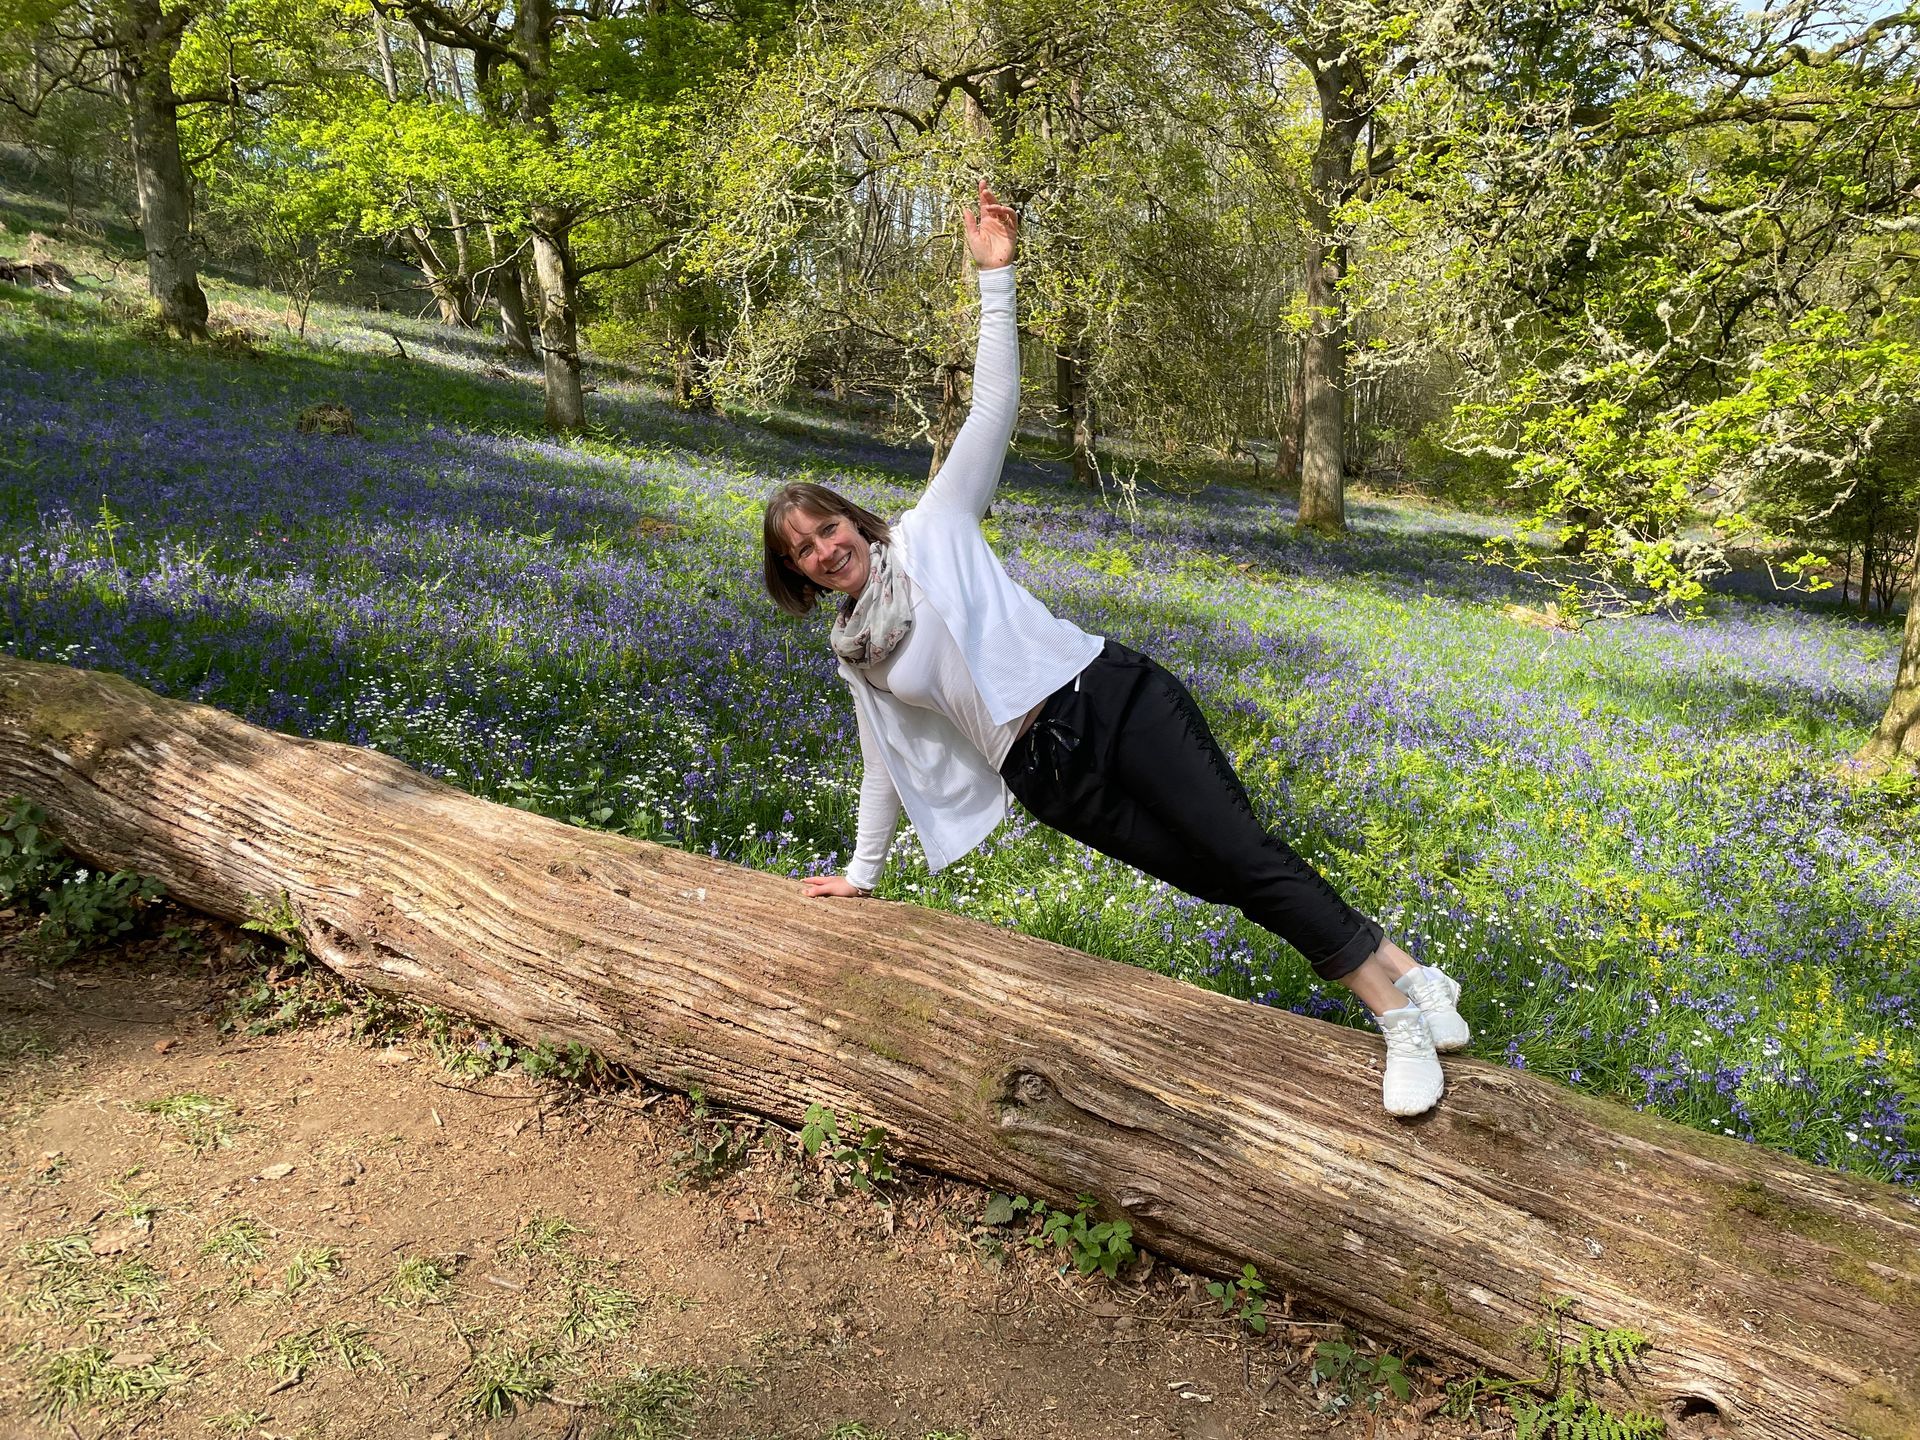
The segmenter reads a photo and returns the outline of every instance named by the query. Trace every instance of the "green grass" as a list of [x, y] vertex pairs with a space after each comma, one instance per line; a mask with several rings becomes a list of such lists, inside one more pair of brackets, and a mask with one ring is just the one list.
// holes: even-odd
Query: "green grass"
[[67, 1422], [93, 1411], [112, 1415], [141, 1408], [188, 1381], [187, 1371], [165, 1357], [126, 1365], [114, 1364], [113, 1352], [103, 1345], [93, 1344], [55, 1352], [36, 1359], [31, 1366], [32, 1404], [34, 1412], [49, 1423]]
[[451, 1262], [424, 1256], [411, 1256], [400, 1262], [382, 1293], [382, 1302], [399, 1308], [414, 1309], [445, 1302], [450, 1296], [455, 1269]]
[[468, 1368], [465, 1400], [469, 1408], [490, 1419], [499, 1419], [546, 1396], [558, 1381], [554, 1356], [548, 1347], [537, 1341], [508, 1340], [475, 1356]]
[[195, 1151], [208, 1152], [231, 1144], [233, 1130], [227, 1123], [235, 1113], [229, 1101], [195, 1092], [183, 1092], [138, 1103], [132, 1107], [136, 1112], [155, 1116], [167, 1122]]

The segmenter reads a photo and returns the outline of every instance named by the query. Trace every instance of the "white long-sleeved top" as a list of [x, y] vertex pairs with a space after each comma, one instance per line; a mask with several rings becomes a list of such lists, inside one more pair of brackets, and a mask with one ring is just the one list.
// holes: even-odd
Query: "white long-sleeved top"
[[[917, 503], [892, 526], [894, 556], [959, 652], [977, 698], [968, 727], [995, 736], [1084, 669], [1100, 652], [1104, 641], [1055, 616], [1007, 574], [983, 536], [980, 522], [998, 484], [1019, 407], [1019, 355], [1013, 266], [979, 272], [981, 316], [971, 410], [939, 472]], [[845, 874], [855, 886], [873, 888], [903, 808], [917, 829], [930, 870], [937, 871], [977, 846], [1006, 816], [1007, 796], [994, 759], [943, 709], [911, 704], [869, 683], [856, 668], [842, 663], [839, 671], [852, 689], [864, 763], [855, 858]], [[919, 625], [919, 606], [906, 647], [943, 638]], [[952, 685], [921, 691], [922, 697], [953, 706]]]

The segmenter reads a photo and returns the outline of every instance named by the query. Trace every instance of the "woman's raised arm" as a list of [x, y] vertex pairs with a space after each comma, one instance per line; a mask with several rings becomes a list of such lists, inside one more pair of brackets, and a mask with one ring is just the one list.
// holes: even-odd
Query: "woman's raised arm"
[[965, 509], [977, 517], [983, 514], [995, 491], [1019, 412], [1020, 364], [1013, 268], [1019, 224], [1011, 208], [999, 203], [984, 182], [979, 183], [979, 212], [963, 210], [968, 245], [978, 271], [981, 311], [971, 408], [938, 474], [930, 483], [919, 505], [932, 509]]

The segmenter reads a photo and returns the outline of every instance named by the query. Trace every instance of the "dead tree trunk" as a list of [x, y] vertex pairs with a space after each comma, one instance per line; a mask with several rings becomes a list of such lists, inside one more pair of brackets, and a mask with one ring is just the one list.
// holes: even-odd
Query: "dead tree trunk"
[[579, 1040], [661, 1082], [794, 1122], [813, 1101], [877, 1118], [896, 1153], [922, 1166], [1060, 1201], [1087, 1191], [1150, 1247], [1184, 1265], [1225, 1275], [1251, 1260], [1269, 1281], [1401, 1344], [1510, 1377], [1541, 1373], [1526, 1337], [1541, 1324], [1638, 1330], [1653, 1341], [1624, 1379], [1589, 1378], [1609, 1405], [1664, 1413], [1673, 1435], [1920, 1437], [1920, 1210], [1900, 1192], [1656, 1119], [1490, 1063], [1450, 1059], [1450, 1094], [1424, 1121], [1397, 1125], [1377, 1112], [1377, 1040], [951, 915], [877, 902], [800, 903], [792, 881], [484, 803], [373, 752], [271, 734], [208, 708], [161, 699], [119, 678], [0, 657], [0, 789], [43, 806], [58, 836], [91, 863], [158, 876], [182, 902], [231, 919], [285, 891], [310, 951], [354, 982], [474, 1013], [524, 1039]]

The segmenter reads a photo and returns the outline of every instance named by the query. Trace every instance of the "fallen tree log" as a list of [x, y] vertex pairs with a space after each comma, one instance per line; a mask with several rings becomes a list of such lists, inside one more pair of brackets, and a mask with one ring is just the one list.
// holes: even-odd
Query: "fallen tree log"
[[[1418, 1123], [1392, 1123], [1377, 1109], [1378, 1040], [953, 916], [895, 904], [801, 902], [793, 882], [671, 849], [572, 827], [476, 799], [371, 751], [274, 735], [213, 709], [162, 699], [119, 678], [0, 657], [0, 789], [43, 806], [62, 841], [93, 863], [157, 876], [182, 903], [234, 920], [285, 891], [311, 953], [354, 982], [470, 1013], [526, 1039], [578, 1040], [662, 1083], [794, 1123], [815, 1101], [875, 1118], [896, 1154], [927, 1168], [1058, 1201], [1089, 1192], [1151, 1248], [1190, 1268], [1233, 1274], [1248, 1260], [1272, 1283], [1396, 1343], [1510, 1378], [1572, 1369], [1609, 1407], [1663, 1415], [1673, 1435], [1920, 1437], [1920, 1210], [1901, 1192], [1688, 1129], [1484, 1062], [1449, 1059], [1450, 1093]], [[1602, 1350], [1587, 1327], [1648, 1337], [1634, 1361], [1554, 1367], [1541, 1351]]]

